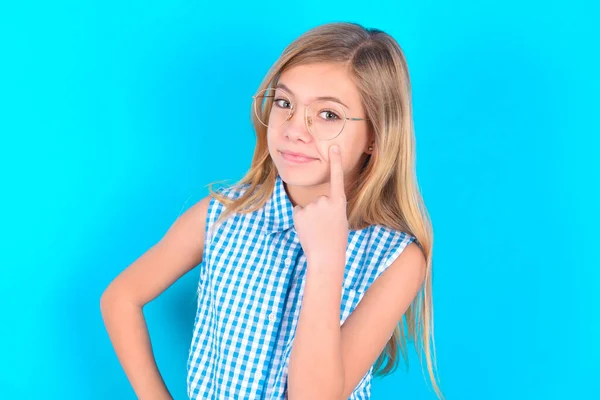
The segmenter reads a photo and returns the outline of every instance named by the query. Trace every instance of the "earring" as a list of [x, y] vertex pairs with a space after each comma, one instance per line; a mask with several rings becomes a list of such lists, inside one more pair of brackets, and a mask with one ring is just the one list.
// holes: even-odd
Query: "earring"
[[373, 146], [369, 146], [368, 149], [369, 151], [373, 151]]

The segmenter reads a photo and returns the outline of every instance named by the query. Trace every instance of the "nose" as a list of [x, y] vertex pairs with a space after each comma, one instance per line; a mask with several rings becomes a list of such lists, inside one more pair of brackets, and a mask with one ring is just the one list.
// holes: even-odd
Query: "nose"
[[312, 136], [308, 130], [306, 125], [304, 112], [301, 112], [304, 110], [295, 109], [287, 120], [284, 126], [284, 135], [290, 139], [295, 140], [299, 139], [305, 142], [309, 142], [312, 138]]

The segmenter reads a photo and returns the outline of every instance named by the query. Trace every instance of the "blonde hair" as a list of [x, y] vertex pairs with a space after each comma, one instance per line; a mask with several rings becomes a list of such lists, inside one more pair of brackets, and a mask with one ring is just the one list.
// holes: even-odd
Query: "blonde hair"
[[[276, 85], [283, 71], [294, 66], [316, 63], [339, 63], [347, 66], [360, 93], [370, 129], [374, 136], [376, 150], [367, 159], [352, 193], [348, 193], [348, 220], [351, 229], [362, 229], [375, 223], [409, 233], [415, 237], [427, 260], [425, 282], [374, 365], [375, 375], [386, 376], [398, 367], [398, 346], [408, 368], [407, 339], [412, 339], [422, 365], [424, 356], [432, 385], [439, 398], [443, 398], [438, 383], [434, 339], [432, 293], [432, 256], [433, 234], [431, 223], [419, 190], [415, 170], [415, 144], [411, 100], [411, 87], [406, 59], [399, 45], [391, 36], [380, 30], [368, 29], [353, 23], [332, 23], [319, 26], [306, 32], [288, 46], [270, 69], [257, 91]], [[267, 142], [267, 130], [251, 112], [257, 139], [250, 170], [238, 183], [248, 188], [238, 199], [231, 199], [209, 188], [212, 195], [227, 206], [219, 221], [236, 212], [244, 213], [259, 210], [271, 196], [278, 173], [269, 153]]]

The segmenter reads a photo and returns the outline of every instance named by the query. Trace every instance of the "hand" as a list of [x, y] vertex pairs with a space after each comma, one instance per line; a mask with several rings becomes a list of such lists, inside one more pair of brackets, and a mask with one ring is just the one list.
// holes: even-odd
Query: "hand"
[[293, 212], [294, 224], [302, 247], [308, 259], [314, 260], [316, 258], [318, 262], [340, 262], [345, 265], [345, 259], [349, 228], [348, 226], [344, 180], [341, 158], [341, 154], [338, 147], [334, 145], [329, 148], [330, 172], [330, 192], [328, 196], [321, 196], [304, 207], [295, 206]]

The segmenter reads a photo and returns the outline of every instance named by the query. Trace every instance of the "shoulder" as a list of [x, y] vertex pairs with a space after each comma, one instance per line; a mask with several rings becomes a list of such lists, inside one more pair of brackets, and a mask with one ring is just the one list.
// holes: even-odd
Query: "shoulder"
[[381, 249], [379, 258], [374, 262], [376, 281], [392, 282], [391, 285], [397, 288], [402, 287], [408, 292], [415, 290], [421, 285], [425, 277], [427, 268], [427, 260], [424, 253], [415, 236], [407, 232], [385, 227], [378, 227], [382, 230], [378, 232], [379, 243], [376, 247]]
[[416, 241], [413, 241], [408, 244], [405, 247], [398, 257], [391, 264], [397, 264], [401, 263], [410, 265], [418, 269], [425, 269], [427, 264], [426, 258], [421, 248]]
[[232, 185], [224, 186], [214, 190], [217, 196], [221, 196], [226, 198], [232, 201], [234, 201], [238, 199], [246, 193], [250, 186], [250, 184], [243, 184], [237, 183]]
[[391, 287], [400, 288], [407, 293], [411, 293], [411, 299], [422, 286], [426, 278], [427, 266], [427, 261], [421, 249], [415, 242], [410, 242], [399, 255], [389, 260], [389, 264], [381, 274], [380, 281], [389, 282]]
[[414, 243], [418, 246], [418, 242], [415, 236], [407, 232], [381, 225], [372, 225], [367, 228], [368, 230], [366, 237], [368, 237], [371, 245], [382, 249], [383, 253], [395, 252], [399, 253], [410, 244]]
[[409, 233], [397, 230], [391, 230], [394, 238], [390, 245], [387, 249], [386, 269], [397, 270], [401, 270], [400, 274], [409, 274], [418, 282], [422, 281], [427, 267], [427, 261], [424, 253], [416, 237]]
[[211, 195], [208, 195], [197, 202], [177, 219], [184, 225], [188, 227], [190, 231], [198, 232], [199, 234], [203, 235], [205, 230], [207, 216], [211, 201], [215, 198]]
[[203, 213], [205, 217], [209, 207], [210, 203], [214, 198], [212, 195], [207, 195], [192, 206], [190, 210], [193, 210], [193, 213], [197, 214], [197, 216], [202, 216]]
[[379, 269], [378, 273], [381, 273], [393, 264], [403, 263], [405, 259], [412, 264], [426, 265], [426, 260], [423, 252], [415, 236], [407, 232], [380, 225], [371, 225], [371, 246], [380, 249]]

